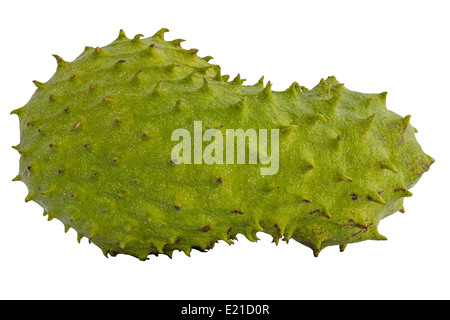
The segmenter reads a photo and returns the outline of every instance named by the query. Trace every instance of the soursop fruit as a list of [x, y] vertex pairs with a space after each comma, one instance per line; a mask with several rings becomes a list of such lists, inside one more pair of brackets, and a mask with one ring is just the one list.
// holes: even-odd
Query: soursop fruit
[[404, 212], [403, 199], [413, 194], [409, 191], [435, 160], [424, 153], [415, 138], [409, 115], [403, 117], [386, 109], [386, 93], [370, 94], [351, 91], [333, 77], [324, 78], [311, 90], [294, 82], [287, 90], [274, 92], [262, 77], [255, 85], [244, 85], [239, 73], [234, 79], [222, 74], [220, 66], [209, 63], [211, 56], [199, 57], [198, 50], [181, 48], [182, 39], [166, 41], [163, 36], [168, 30], [162, 29], [146, 39], [140, 33], [130, 40], [121, 29], [117, 39], [105, 47], [88, 47], [71, 63], [56, 55], [57, 71], [46, 83], [34, 81], [37, 90], [26, 105], [11, 112], [19, 116], [21, 139], [16, 148], [20, 153], [20, 173], [12, 180], [25, 182], [29, 192], [25, 200], [38, 202], [50, 220], [55, 218], [63, 222], [66, 233], [71, 227], [78, 233], [78, 242], [84, 237], [102, 249], [104, 255], [128, 254], [145, 261], [149, 255], [165, 254], [171, 257], [176, 250], [190, 254], [192, 249], [206, 251], [222, 240], [231, 245], [240, 233], [253, 242], [260, 231], [270, 234], [275, 242], [293, 239], [311, 248], [316, 257], [324, 247], [338, 245], [342, 252], [348, 243], [387, 239], [376, 230], [380, 220], [398, 211]]

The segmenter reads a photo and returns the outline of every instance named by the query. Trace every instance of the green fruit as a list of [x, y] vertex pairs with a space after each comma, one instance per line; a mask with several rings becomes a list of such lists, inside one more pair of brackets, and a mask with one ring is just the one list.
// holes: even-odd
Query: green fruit
[[[49, 220], [56, 218], [64, 224], [66, 230], [75, 229], [79, 239], [85, 237], [102, 249], [105, 255], [128, 254], [144, 260], [151, 254], [171, 255], [175, 249], [190, 254], [191, 249], [209, 250], [219, 239], [231, 244], [240, 233], [252, 241], [257, 241], [257, 232], [262, 231], [271, 235], [275, 241], [293, 239], [311, 248], [316, 256], [326, 246], [339, 245], [342, 251], [348, 243], [386, 239], [376, 230], [380, 220], [403, 209], [403, 199], [412, 195], [409, 190], [435, 160], [424, 153], [415, 138], [415, 129], [409, 124], [410, 116], [402, 117], [385, 108], [386, 93], [368, 94], [350, 91], [331, 76], [310, 90], [295, 83], [284, 91], [273, 92], [269, 81], [265, 86], [262, 79], [254, 85], [245, 85], [238, 74], [231, 82], [228, 75], [221, 75], [221, 67], [209, 63], [210, 57], [199, 58], [196, 49], [185, 50], [179, 45], [183, 40], [164, 41], [166, 29], [162, 29], [153, 36], [143, 39], [141, 34], [129, 40], [122, 31], [114, 42], [102, 48], [88, 47], [71, 63], [55, 55], [58, 65], [55, 75], [46, 83], [34, 81], [37, 90], [25, 107], [12, 111], [20, 117], [21, 141], [15, 148], [20, 152], [20, 173], [15, 179], [25, 183], [29, 191], [26, 201], [33, 200], [43, 207]], [[274, 150], [278, 151], [279, 165], [272, 173], [262, 173], [269, 166], [262, 157], [255, 163], [244, 158], [245, 164], [238, 164], [239, 157], [225, 158], [227, 136], [231, 129], [267, 131], [267, 148], [274, 162]], [[187, 140], [180, 158], [173, 157], [174, 148], [180, 143], [172, 138], [177, 128], [194, 135], [193, 142]], [[208, 164], [201, 150], [215, 159], [217, 163]], [[201, 135], [214, 128], [214, 140]], [[279, 138], [279, 150], [270, 149], [276, 142], [275, 130]]]

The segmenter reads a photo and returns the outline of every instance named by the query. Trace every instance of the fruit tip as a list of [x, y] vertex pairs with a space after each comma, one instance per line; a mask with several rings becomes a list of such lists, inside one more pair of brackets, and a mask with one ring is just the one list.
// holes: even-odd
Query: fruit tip
[[35, 86], [40, 89], [43, 89], [45, 86], [45, 84], [36, 80], [34, 80], [32, 81]]
[[167, 28], [162, 28], [156, 32], [153, 36], [155, 38], [159, 38], [160, 40], [164, 40], [164, 34], [167, 32], [169, 32], [169, 29]]
[[24, 112], [24, 107], [20, 107], [20, 108], [15, 109], [10, 112], [10, 115], [13, 115], [14, 114], [20, 117], [23, 112]]
[[141, 40], [139, 39], [145, 35], [142, 34], [136, 34], [132, 40], [135, 41]]
[[119, 34], [116, 40], [116, 41], [118, 40], [125, 39], [127, 38], [125, 33], [123, 29], [120, 29], [119, 32]]
[[54, 54], [52, 56], [56, 59], [58, 67], [63, 67], [66, 63], [67, 62], [58, 55]]

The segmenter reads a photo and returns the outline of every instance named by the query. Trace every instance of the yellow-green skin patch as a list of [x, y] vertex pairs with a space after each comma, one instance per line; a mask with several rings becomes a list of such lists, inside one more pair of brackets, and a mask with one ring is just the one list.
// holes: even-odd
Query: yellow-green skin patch
[[[342, 251], [348, 243], [386, 239], [376, 231], [379, 221], [397, 211], [403, 211], [403, 198], [412, 194], [408, 191], [435, 160], [424, 153], [414, 137], [416, 131], [409, 123], [409, 116], [403, 118], [385, 108], [386, 94], [367, 94], [350, 91], [331, 76], [310, 90], [293, 83], [286, 91], [272, 92], [270, 82], [264, 85], [262, 79], [254, 85], [246, 86], [239, 75], [233, 80], [221, 73], [220, 67], [209, 63], [211, 57], [199, 58], [196, 49], [186, 50], [179, 45], [182, 40], [164, 41], [166, 29], [162, 29], [153, 36], [143, 39], [141, 34], [129, 40], [122, 31], [114, 42], [102, 48], [88, 48], [72, 63], [55, 56], [59, 67], [53, 77], [46, 83], [34, 81], [38, 89], [25, 106], [12, 112], [20, 116], [21, 142], [15, 148], [21, 153], [20, 173], [14, 180], [24, 181], [30, 191], [25, 201], [33, 200], [41, 205], [50, 219], [56, 218], [77, 231], [79, 238], [86, 237], [103, 250], [105, 255], [128, 254], [145, 260], [149, 254], [172, 254], [175, 249], [189, 254], [191, 249], [208, 250], [220, 239], [232, 244], [238, 233], [253, 241], [257, 240], [256, 232], [262, 231], [271, 234], [275, 241], [293, 239], [313, 249], [315, 256], [326, 246], [339, 245]], [[192, 132], [194, 121], [202, 121], [203, 129], [218, 128], [224, 133], [226, 129], [280, 129], [279, 170], [276, 175], [260, 175], [261, 165], [175, 164], [171, 162], [171, 134], [175, 129], [184, 128]]]

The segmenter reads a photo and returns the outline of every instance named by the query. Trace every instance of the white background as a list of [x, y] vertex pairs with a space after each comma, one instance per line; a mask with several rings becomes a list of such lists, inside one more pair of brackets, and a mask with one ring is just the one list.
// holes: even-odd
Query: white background
[[[450, 80], [449, 1], [282, 1], [132, 1], [7, 1], [0, 5], [1, 44], [0, 161], [0, 298], [6, 299], [450, 299], [450, 255], [449, 238], [450, 218], [448, 181], [450, 169], [449, 152]], [[238, 73], [252, 85], [263, 75], [272, 82], [274, 90], [283, 90], [295, 81], [311, 89], [322, 77], [333, 75], [349, 89], [369, 93], [388, 92], [387, 107], [401, 115], [412, 115], [411, 124], [419, 130], [417, 137], [425, 152], [437, 161], [412, 190], [414, 196], [405, 200], [406, 214], [397, 213], [381, 222], [379, 229], [388, 241], [368, 241], [351, 245], [341, 254], [336, 246], [327, 248], [315, 259], [310, 249], [293, 241], [275, 246], [268, 235], [259, 232], [260, 241], [252, 244], [242, 236], [232, 247], [221, 241], [211, 252], [203, 253], [194, 250], [190, 258], [176, 251], [172, 260], [165, 256], [153, 257], [145, 262], [123, 255], [106, 259], [100, 250], [85, 239], [78, 245], [73, 229], [66, 234], [57, 219], [48, 222], [37, 203], [23, 201], [27, 193], [25, 184], [10, 181], [18, 172], [19, 154], [10, 147], [19, 143], [18, 117], [9, 114], [11, 110], [23, 106], [35, 91], [32, 80], [47, 81], [57, 68], [52, 54], [57, 54], [70, 61], [76, 58], [86, 46], [103, 46], [113, 41], [122, 27], [130, 38], [139, 32], [149, 37], [162, 27], [170, 29], [165, 39], [184, 38], [183, 48], [198, 48], [200, 56], [213, 55], [212, 63], [221, 65], [223, 73], [233, 77]]]

